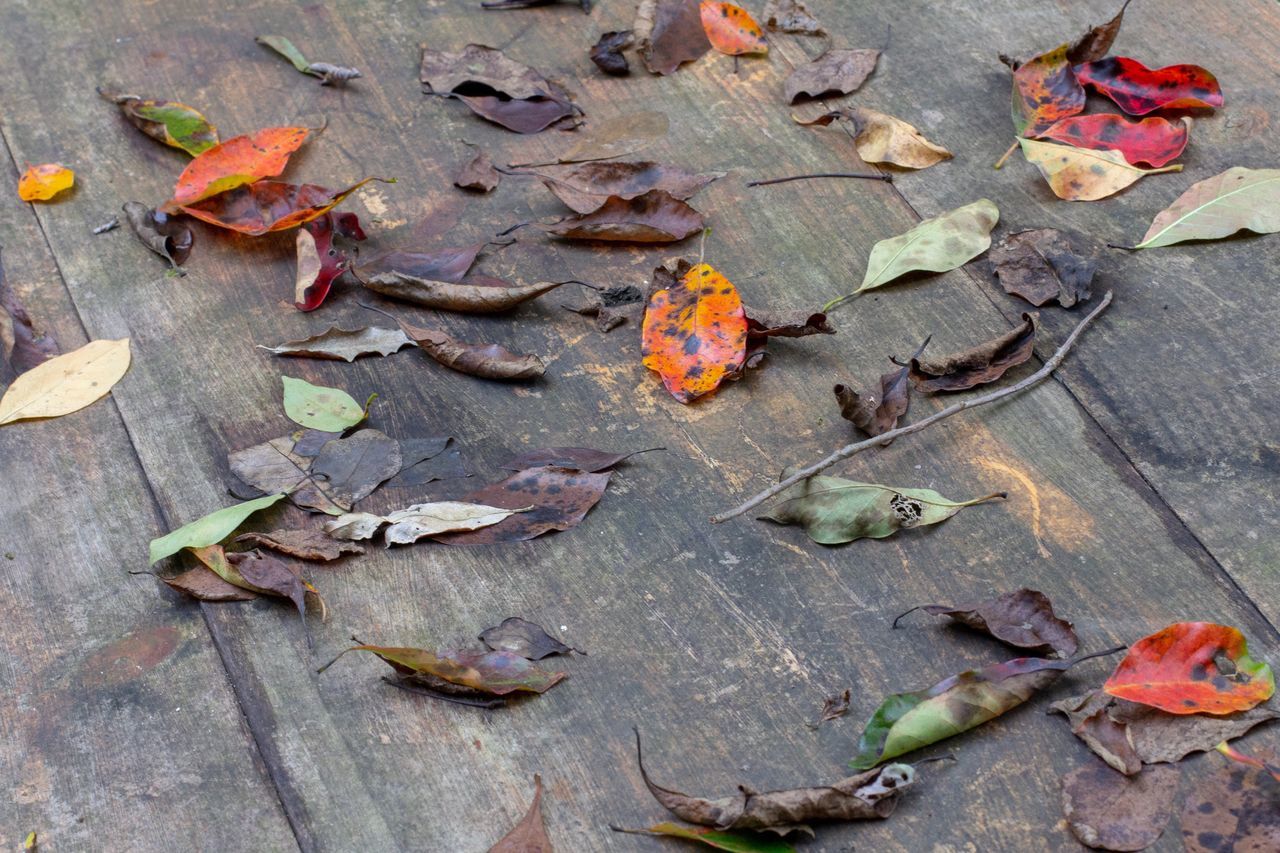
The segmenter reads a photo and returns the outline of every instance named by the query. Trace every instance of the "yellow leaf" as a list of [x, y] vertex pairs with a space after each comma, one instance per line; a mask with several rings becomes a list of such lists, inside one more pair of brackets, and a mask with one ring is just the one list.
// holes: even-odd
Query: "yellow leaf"
[[26, 419], [56, 417], [74, 412], [105, 396], [125, 373], [130, 363], [129, 338], [118, 340], [103, 340], [93, 341], [74, 351], [46, 361], [19, 376], [0, 398], [0, 425]]
[[856, 108], [849, 112], [857, 127], [855, 146], [861, 159], [868, 163], [888, 163], [910, 169], [923, 169], [954, 156], [950, 151], [927, 140], [915, 127], [893, 116], [865, 108]]
[[18, 181], [18, 194], [22, 201], [45, 201], [74, 185], [74, 172], [60, 164], [52, 163], [33, 166], [29, 165], [26, 171]]
[[1119, 150], [1091, 150], [1021, 138], [1019, 142], [1027, 159], [1038, 167], [1054, 192], [1060, 198], [1072, 201], [1089, 201], [1107, 197], [1129, 186], [1146, 175], [1182, 171], [1182, 164], [1176, 164], [1154, 169], [1145, 169], [1130, 165]]

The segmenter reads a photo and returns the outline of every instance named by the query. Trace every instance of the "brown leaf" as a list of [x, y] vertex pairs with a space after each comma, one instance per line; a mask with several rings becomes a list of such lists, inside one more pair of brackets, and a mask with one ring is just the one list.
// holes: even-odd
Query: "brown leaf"
[[809, 787], [760, 793], [740, 784], [738, 794], [714, 800], [693, 797], [658, 785], [649, 778], [642, 761], [639, 735], [637, 730], [637, 759], [644, 782], [657, 801], [682, 820], [719, 829], [790, 830], [814, 820], [878, 819], [888, 817], [896, 807], [899, 793], [915, 781], [915, 769], [909, 765], [896, 763], [859, 773], [828, 786]]
[[257, 346], [277, 355], [295, 357], [304, 357], [352, 362], [359, 356], [368, 355], [387, 356], [412, 343], [402, 330], [376, 327], [366, 327], [350, 330], [332, 327], [324, 332], [302, 340], [282, 343], [274, 347]]
[[817, 334], [835, 334], [837, 330], [829, 321], [825, 313], [805, 311], [777, 312], [758, 311], [748, 306], [744, 306], [748, 329], [748, 338], [757, 338], [780, 337], [791, 338], [804, 337]]
[[[892, 371], [882, 374], [879, 381], [879, 393], [873, 392], [860, 393], [849, 386], [838, 384], [832, 388], [840, 408], [842, 417], [870, 436], [877, 436], [896, 428], [899, 420], [908, 411], [910, 399], [909, 366], [903, 365]], [[929, 342], [927, 338], [913, 356], [918, 358]]]
[[386, 484], [391, 487], [404, 487], [425, 485], [438, 480], [462, 478], [471, 476], [458, 448], [448, 446], [452, 439], [447, 436], [401, 440], [402, 466], [401, 473]]
[[555, 853], [546, 832], [541, 811], [541, 804], [543, 789], [540, 775], [535, 774], [535, 795], [527, 813], [513, 829], [490, 849], [488, 853]]
[[307, 585], [288, 565], [276, 558], [256, 550], [226, 554], [226, 560], [240, 575], [254, 591], [285, 598], [292, 602], [305, 622]]
[[425, 353], [444, 366], [462, 373], [488, 379], [504, 381], [523, 381], [537, 379], [545, 373], [545, 364], [538, 356], [515, 353], [497, 344], [473, 344], [461, 342], [441, 330], [414, 326], [398, 320], [402, 329]]
[[457, 98], [465, 103], [478, 115], [519, 133], [535, 133], [576, 113], [569, 96], [564, 89], [548, 80], [534, 69], [509, 59], [498, 49], [469, 43], [460, 54], [430, 49], [423, 44], [420, 78], [427, 92]]
[[460, 188], [486, 193], [495, 189], [499, 184], [501, 177], [488, 154], [484, 149], [478, 148], [474, 156], [461, 167], [454, 178], [454, 185]]
[[237, 543], [245, 543], [251, 546], [260, 546], [304, 560], [315, 561], [332, 561], [338, 559], [345, 554], [365, 554], [363, 547], [350, 542], [334, 540], [317, 529], [279, 529], [267, 533], [259, 532], [251, 532], [239, 535], [233, 540]]
[[198, 600], [220, 602], [253, 600], [259, 597], [257, 593], [234, 585], [224, 580], [202, 564], [172, 577], [160, 577], [169, 587]]
[[766, 25], [770, 30], [803, 35], [823, 36], [827, 33], [809, 11], [801, 0], [767, 0], [762, 15]]
[[353, 271], [358, 279], [364, 282], [376, 275], [397, 272], [423, 279], [456, 283], [462, 281], [488, 243], [479, 243], [470, 246], [440, 249], [427, 252], [420, 252], [396, 250], [383, 253], [356, 267]]
[[1002, 336], [969, 349], [934, 360], [913, 358], [910, 363], [910, 378], [916, 390], [925, 393], [933, 393], [963, 390], [998, 380], [1008, 370], [1028, 360], [1033, 353], [1036, 324], [1033, 315], [1023, 313], [1023, 323]]
[[548, 670], [511, 652], [464, 649], [452, 649], [435, 652], [420, 648], [375, 646], [362, 644], [347, 649], [317, 671], [322, 672], [350, 651], [369, 651], [393, 668], [399, 677], [391, 682], [397, 686], [412, 685], [424, 687], [437, 698], [449, 695], [502, 697], [521, 692], [542, 694], [568, 677], [568, 673]]
[[509, 652], [534, 661], [553, 655], [567, 655], [572, 652], [584, 653], [565, 644], [548, 634], [541, 626], [518, 617], [508, 617], [498, 626], [485, 629], [478, 637], [491, 650]]
[[807, 725], [811, 728], [817, 729], [821, 723], [837, 719], [845, 715], [849, 709], [851, 698], [851, 688], [847, 688], [841, 693], [826, 697], [818, 720]]
[[282, 437], [229, 454], [228, 461], [232, 472], [242, 481], [266, 493], [289, 492], [290, 500], [299, 507], [334, 514], [350, 511], [355, 501], [370, 494], [376, 487], [401, 469], [399, 443], [377, 430], [364, 429], [347, 438], [330, 438], [319, 448], [308, 454], [300, 451], [294, 434]]
[[13, 289], [9, 286], [2, 263], [0, 263], [0, 383], [10, 382], [19, 375], [59, 354], [59, 348], [52, 336], [37, 333], [29, 314]]
[[1157, 840], [1172, 816], [1179, 783], [1179, 772], [1176, 766], [1151, 767], [1134, 776], [1125, 776], [1095, 760], [1063, 777], [1062, 789], [1063, 811], [1073, 835], [1082, 843], [1091, 848], [1116, 851], [1137, 851], [1145, 849]]
[[603, 73], [613, 76], [627, 76], [630, 72], [629, 63], [622, 51], [634, 44], [634, 35], [632, 30], [605, 32], [590, 50], [590, 59]]
[[591, 126], [571, 149], [558, 157], [560, 164], [604, 160], [633, 153], [649, 146], [667, 135], [670, 121], [665, 113], [654, 111], [641, 111], [612, 118]]
[[704, 230], [703, 216], [693, 208], [662, 190], [653, 190], [630, 200], [611, 195], [598, 209], [590, 213], [568, 217], [546, 228], [547, 232], [565, 239], [644, 243], [665, 243], [678, 242]]
[[875, 69], [881, 51], [873, 49], [853, 49], [831, 48], [816, 59], [795, 69], [787, 78], [784, 87], [787, 103], [794, 103], [802, 97], [817, 98], [830, 94], [847, 95], [857, 90]]
[[1181, 826], [1186, 853], [1219, 853], [1255, 851], [1259, 853], [1280, 849], [1280, 786], [1259, 770], [1243, 766], [1234, 765], [1223, 767], [1203, 781], [1187, 798], [1182, 814]]
[[888, 163], [905, 169], [924, 169], [953, 157], [949, 150], [928, 140], [912, 125], [892, 115], [861, 107], [833, 111], [808, 121], [795, 120], [805, 126], [819, 125], [824, 127], [840, 119], [852, 121], [855, 127], [854, 143], [860, 158], [869, 163]]
[[633, 451], [625, 453], [616, 453], [588, 448], [576, 447], [550, 447], [525, 452], [503, 463], [500, 467], [516, 471], [544, 466], [565, 468], [593, 473], [612, 468], [628, 458], [647, 451]]
[[496, 286], [486, 283], [458, 283], [426, 279], [400, 272], [374, 274], [363, 282], [364, 286], [387, 297], [435, 309], [480, 314], [498, 313], [510, 310], [525, 302], [561, 286], [565, 282], [541, 282], [524, 285]]
[[[241, 481], [264, 493], [290, 492], [290, 500], [300, 507], [332, 513], [345, 511], [325, 494], [326, 484], [311, 482], [310, 469], [315, 455], [320, 452], [321, 446], [298, 446], [304, 434], [300, 431], [228, 454], [229, 469]], [[335, 436], [328, 433], [316, 433], [316, 438], [326, 443]]]
[[140, 242], [157, 254], [165, 258], [174, 269], [182, 265], [188, 258], [194, 244], [194, 235], [185, 221], [177, 220], [168, 214], [146, 206], [140, 202], [131, 201], [125, 202], [122, 208], [129, 225]]
[[562, 306], [578, 314], [596, 318], [596, 325], [599, 330], [606, 333], [630, 320], [637, 322], [642, 318], [644, 307], [644, 297], [639, 289], [631, 285], [621, 285], [598, 291], [587, 304], [579, 307]]
[[1066, 56], [1068, 61], [1073, 65], [1100, 60], [1107, 56], [1123, 22], [1123, 17], [1130, 0], [1125, 0], [1117, 14], [1110, 20], [1103, 24], [1093, 26], [1082, 35], [1068, 50]]
[[654, 190], [662, 190], [676, 199], [687, 200], [708, 184], [723, 176], [724, 172], [692, 173], [678, 167], [646, 161], [633, 162], [587, 163], [568, 167], [554, 166], [534, 171], [552, 193], [577, 213], [585, 214], [598, 210], [612, 195], [624, 199], [632, 199]]
[[1055, 300], [1066, 309], [1091, 298], [1090, 285], [1097, 268], [1097, 260], [1076, 254], [1068, 237], [1057, 229], [1032, 229], [1015, 232], [1006, 236], [990, 250], [989, 258], [1001, 285], [1007, 293], [1017, 295], [1038, 307]]
[[636, 23], [633, 28], [637, 36], [640, 53], [646, 66], [651, 73], [662, 75], [671, 74], [682, 64], [696, 60], [706, 53], [711, 47], [701, 21], [699, 0], [642, 0], [637, 10]]
[[484, 544], [528, 540], [552, 531], [563, 531], [577, 526], [602, 497], [613, 472], [591, 473], [556, 467], [536, 467], [521, 471], [499, 482], [488, 485], [467, 495], [462, 500], [509, 509], [521, 509], [532, 506], [532, 510], [517, 513], [495, 525], [471, 532], [448, 534], [434, 537], [437, 541], [449, 544]]
[[1258, 725], [1279, 718], [1280, 712], [1264, 706], [1224, 715], [1191, 714], [1175, 715], [1147, 706], [1112, 697], [1098, 689], [1089, 693], [1053, 703], [1050, 709], [1066, 715], [1074, 733], [1111, 766], [1125, 773], [1137, 772], [1141, 763], [1149, 764], [1175, 762], [1194, 752], [1212, 750], [1217, 743], [1239, 737]]
[[895, 629], [899, 619], [918, 608], [932, 615], [945, 615], [975, 630], [983, 632], [1011, 646], [1031, 651], [1040, 656], [1072, 657], [1078, 648], [1078, 640], [1070, 622], [1057, 617], [1047, 596], [1036, 590], [1022, 588], [988, 600], [958, 606], [936, 605], [925, 605], [908, 611], [893, 621]]

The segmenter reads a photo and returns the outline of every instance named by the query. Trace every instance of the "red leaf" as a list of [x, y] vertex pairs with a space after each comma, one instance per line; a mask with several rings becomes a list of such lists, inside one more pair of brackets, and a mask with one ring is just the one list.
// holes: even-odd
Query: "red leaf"
[[235, 137], [211, 148], [194, 158], [179, 176], [172, 200], [163, 207], [172, 209], [191, 204], [257, 180], [278, 175], [283, 171], [292, 153], [302, 145], [311, 131], [306, 127], [276, 127], [262, 130], [254, 134]]
[[361, 186], [373, 180], [392, 182], [387, 179], [369, 177], [338, 192], [312, 184], [297, 185], [273, 181], [261, 181], [236, 188], [196, 203], [182, 206], [181, 211], [211, 224], [253, 236], [298, 226], [322, 216]]
[[1212, 73], [1199, 66], [1184, 64], [1149, 69], [1141, 63], [1128, 57], [1111, 57], [1078, 65], [1075, 70], [1078, 80], [1110, 98], [1125, 112], [1131, 115], [1144, 115], [1158, 109], [1220, 108], [1224, 101], [1218, 82]]
[[744, 9], [731, 3], [712, 0], [702, 0], [700, 7], [701, 22], [711, 44], [717, 51], [729, 55], [765, 54], [769, 51], [760, 27]]
[[1178, 124], [1159, 117], [1148, 117], [1139, 122], [1128, 121], [1120, 115], [1108, 113], [1064, 118], [1039, 135], [1043, 138], [1051, 139], [1079, 148], [1098, 150], [1119, 150], [1128, 162], [1134, 165], [1145, 163], [1153, 167], [1162, 167], [1181, 155], [1189, 139], [1190, 119], [1185, 117]]
[[323, 303], [336, 279], [351, 266], [346, 252], [333, 246], [333, 237], [335, 233], [357, 240], [364, 240], [365, 236], [355, 215], [348, 213], [336, 218], [331, 211], [305, 224], [297, 233], [298, 272], [295, 287], [295, 307], [304, 312], [314, 311]]

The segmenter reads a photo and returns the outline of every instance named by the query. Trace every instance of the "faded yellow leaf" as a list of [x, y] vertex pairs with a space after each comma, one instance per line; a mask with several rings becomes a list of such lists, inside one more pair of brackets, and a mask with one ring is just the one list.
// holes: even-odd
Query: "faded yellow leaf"
[[1019, 142], [1028, 161], [1037, 166], [1057, 196], [1070, 201], [1087, 201], [1105, 198], [1129, 186], [1146, 175], [1182, 171], [1182, 164], [1175, 164], [1153, 169], [1145, 169], [1130, 165], [1119, 150], [1091, 150], [1021, 138]]
[[33, 166], [29, 164], [26, 171], [19, 179], [18, 192], [20, 199], [24, 201], [45, 201], [74, 185], [74, 171], [60, 164], [51, 163]]
[[888, 163], [908, 169], [923, 169], [954, 156], [949, 150], [926, 139], [915, 127], [896, 117], [866, 108], [856, 108], [848, 112], [857, 127], [855, 145], [861, 159], [868, 163]]
[[56, 417], [74, 412], [105, 396], [126, 372], [130, 363], [129, 337], [118, 340], [103, 340], [93, 341], [78, 349], [44, 362], [19, 376], [0, 398], [0, 425], [26, 419]]

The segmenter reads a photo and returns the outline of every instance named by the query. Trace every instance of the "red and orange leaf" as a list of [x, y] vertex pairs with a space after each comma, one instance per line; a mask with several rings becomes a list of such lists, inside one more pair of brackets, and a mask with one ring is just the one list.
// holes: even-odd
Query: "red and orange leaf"
[[1191, 119], [1185, 117], [1177, 123], [1158, 117], [1148, 117], [1136, 123], [1116, 114], [1107, 113], [1064, 118], [1040, 134], [1041, 138], [1051, 139], [1078, 148], [1097, 150], [1119, 150], [1130, 164], [1137, 165], [1145, 163], [1153, 167], [1161, 167], [1179, 157], [1188, 143]]
[[1220, 108], [1224, 102], [1220, 87], [1214, 75], [1200, 66], [1183, 64], [1151, 69], [1129, 57], [1109, 57], [1079, 65], [1074, 69], [1078, 80], [1110, 98], [1125, 112], [1131, 115], [1144, 115], [1158, 109]]
[[719, 52], [729, 55], [767, 54], [768, 50], [761, 28], [745, 9], [731, 3], [712, 0], [702, 0], [700, 7], [700, 14], [703, 27], [712, 46]]
[[1085, 106], [1086, 96], [1067, 57], [1069, 45], [1064, 44], [1053, 50], [1040, 55], [1023, 64], [1015, 71], [1012, 98], [1012, 117], [1018, 135], [1034, 138], [1061, 119], [1082, 112]]
[[642, 336], [643, 365], [659, 373], [667, 390], [679, 401], [686, 404], [715, 390], [723, 381], [741, 371], [746, 355], [747, 321], [739, 294], [729, 281], [707, 264], [700, 264], [688, 270], [672, 287], [657, 290], [650, 298], [644, 318]]
[[289, 229], [315, 219], [325, 214], [358, 188], [373, 180], [393, 182], [389, 179], [370, 177], [338, 192], [316, 185], [297, 185], [273, 181], [261, 181], [241, 186], [193, 204], [180, 206], [182, 211], [205, 222], [252, 236]]
[[165, 207], [176, 209], [261, 179], [278, 175], [284, 170], [292, 153], [302, 145], [311, 131], [306, 127], [276, 127], [262, 130], [252, 135], [237, 136], [208, 149], [194, 158], [179, 176], [172, 199]]
[[18, 184], [18, 195], [22, 201], [46, 201], [74, 185], [74, 172], [61, 164], [51, 163], [32, 166], [31, 164], [20, 178]]
[[1160, 709], [1173, 714], [1225, 714], [1249, 709], [1266, 700], [1275, 692], [1274, 677], [1268, 664], [1249, 658], [1244, 636], [1235, 628], [1206, 622], [1185, 622], [1174, 624], [1135, 643], [1103, 687], [1107, 694]]

